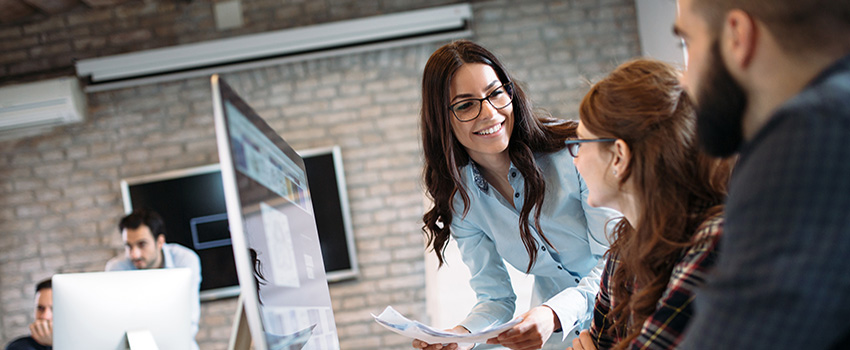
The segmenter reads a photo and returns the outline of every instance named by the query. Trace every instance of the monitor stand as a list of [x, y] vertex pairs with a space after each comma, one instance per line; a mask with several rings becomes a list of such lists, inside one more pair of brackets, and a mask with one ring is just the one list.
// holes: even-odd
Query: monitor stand
[[251, 350], [252, 340], [250, 331], [247, 320], [247, 317], [244, 310], [244, 304], [243, 297], [239, 295], [237, 309], [234, 316], [234, 321], [227, 350]]
[[128, 343], [128, 349], [133, 350], [159, 350], [156, 344], [152, 334], [149, 330], [138, 330], [134, 331], [127, 331], [126, 335]]

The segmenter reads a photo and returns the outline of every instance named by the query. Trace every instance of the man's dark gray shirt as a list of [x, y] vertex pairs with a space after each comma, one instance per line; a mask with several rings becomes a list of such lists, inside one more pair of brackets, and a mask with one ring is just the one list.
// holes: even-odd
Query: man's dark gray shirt
[[823, 72], [800, 93], [778, 109], [769, 121], [742, 149], [731, 181], [726, 209], [726, 222], [718, 263], [704, 288], [697, 295], [695, 316], [682, 344], [685, 349], [814, 349], [845, 348], [850, 327], [850, 56], [846, 56]]

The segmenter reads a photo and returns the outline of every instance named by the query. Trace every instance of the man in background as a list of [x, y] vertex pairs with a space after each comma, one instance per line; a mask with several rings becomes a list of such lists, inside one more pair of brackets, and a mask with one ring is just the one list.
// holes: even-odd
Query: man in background
[[165, 243], [166, 228], [160, 215], [153, 211], [145, 210], [137, 210], [119, 220], [119, 228], [125, 248], [125, 256], [112, 258], [106, 265], [106, 271], [115, 271], [164, 268], [188, 268], [192, 270], [194, 288], [192, 328], [193, 332], [193, 345], [197, 350], [197, 345], [194, 341], [194, 337], [197, 333], [200, 315], [199, 291], [201, 279], [201, 271], [200, 260], [197, 254], [190, 249], [174, 243]]
[[687, 48], [687, 68], [682, 81], [698, 106], [698, 138], [707, 151], [719, 156], [740, 155], [729, 189], [724, 236], [717, 265], [696, 298], [696, 314], [681, 346], [686, 349], [809, 349], [850, 348], [850, 278], [848, 256], [850, 248], [850, 122], [850, 0], [678, 0], [679, 11], [674, 29]]
[[6, 350], [48, 350], [52, 349], [53, 339], [53, 328], [52, 286], [51, 279], [46, 279], [36, 285], [35, 300], [35, 321], [29, 325], [30, 332], [30, 336], [22, 337], [15, 340], [6, 347]]

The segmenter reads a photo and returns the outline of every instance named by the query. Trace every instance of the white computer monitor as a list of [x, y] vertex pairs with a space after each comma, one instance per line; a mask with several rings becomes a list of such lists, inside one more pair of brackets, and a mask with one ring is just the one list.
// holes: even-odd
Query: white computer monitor
[[128, 348], [128, 331], [134, 339], [146, 339], [151, 336], [159, 350], [190, 350], [193, 338], [191, 311], [193, 287], [191, 270], [184, 268], [60, 274], [52, 276], [54, 350], [124, 350]]
[[310, 190], [303, 159], [218, 76], [213, 76], [211, 80], [217, 141], [226, 208], [241, 296], [255, 350], [279, 349], [294, 350], [339, 350], [339, 344], [321, 250]]

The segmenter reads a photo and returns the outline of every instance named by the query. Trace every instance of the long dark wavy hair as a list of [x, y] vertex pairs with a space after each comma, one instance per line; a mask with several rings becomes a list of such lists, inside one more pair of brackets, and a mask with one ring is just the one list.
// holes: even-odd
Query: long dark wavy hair
[[[513, 81], [502, 63], [490, 52], [478, 44], [465, 40], [460, 40], [442, 46], [431, 55], [424, 69], [422, 89], [421, 128], [425, 163], [423, 176], [428, 195], [435, 205], [423, 215], [423, 231], [428, 239], [428, 244], [436, 254], [441, 266], [444, 262], [443, 252], [450, 238], [450, 226], [456, 211], [453, 205], [453, 198], [458, 194], [462, 200], [464, 207], [462, 215], [466, 216], [471, 200], [461, 179], [460, 168], [470, 163], [469, 155], [452, 132], [449, 92], [453, 76], [463, 64], [480, 63], [492, 67], [502, 83]], [[534, 152], [554, 152], [564, 148], [564, 140], [575, 135], [576, 122], [558, 120], [547, 117], [539, 118], [533, 113], [532, 105], [520, 84], [514, 81], [513, 96], [513, 130], [507, 149], [510, 159], [524, 177], [526, 198], [521, 208], [519, 222], [519, 234], [530, 257], [526, 272], [530, 271], [536, 258], [538, 246], [529, 226], [533, 210], [534, 225], [541, 238], [551, 246], [539, 226], [540, 208], [544, 200], [545, 184], [542, 174], [534, 159]]]
[[638, 215], [639, 224], [636, 229], [627, 220], [620, 220], [613, 233], [616, 237], [608, 253], [621, 260], [611, 277], [610, 284], [617, 304], [609, 315], [614, 321], [613, 329], [621, 340], [614, 348], [623, 349], [638, 336], [644, 321], [652, 313], [666, 288], [674, 266], [688, 248], [696, 244], [692, 239], [700, 224], [721, 212], [734, 159], [713, 158], [702, 152], [696, 143], [694, 107], [679, 82], [679, 72], [667, 63], [646, 59], [638, 59], [623, 64], [593, 86], [583, 99], [580, 106], [580, 119], [588, 131], [601, 138], [615, 138], [623, 140], [631, 150], [632, 158], [621, 179], [621, 186], [629, 178], [633, 180], [635, 194], [644, 209]]

